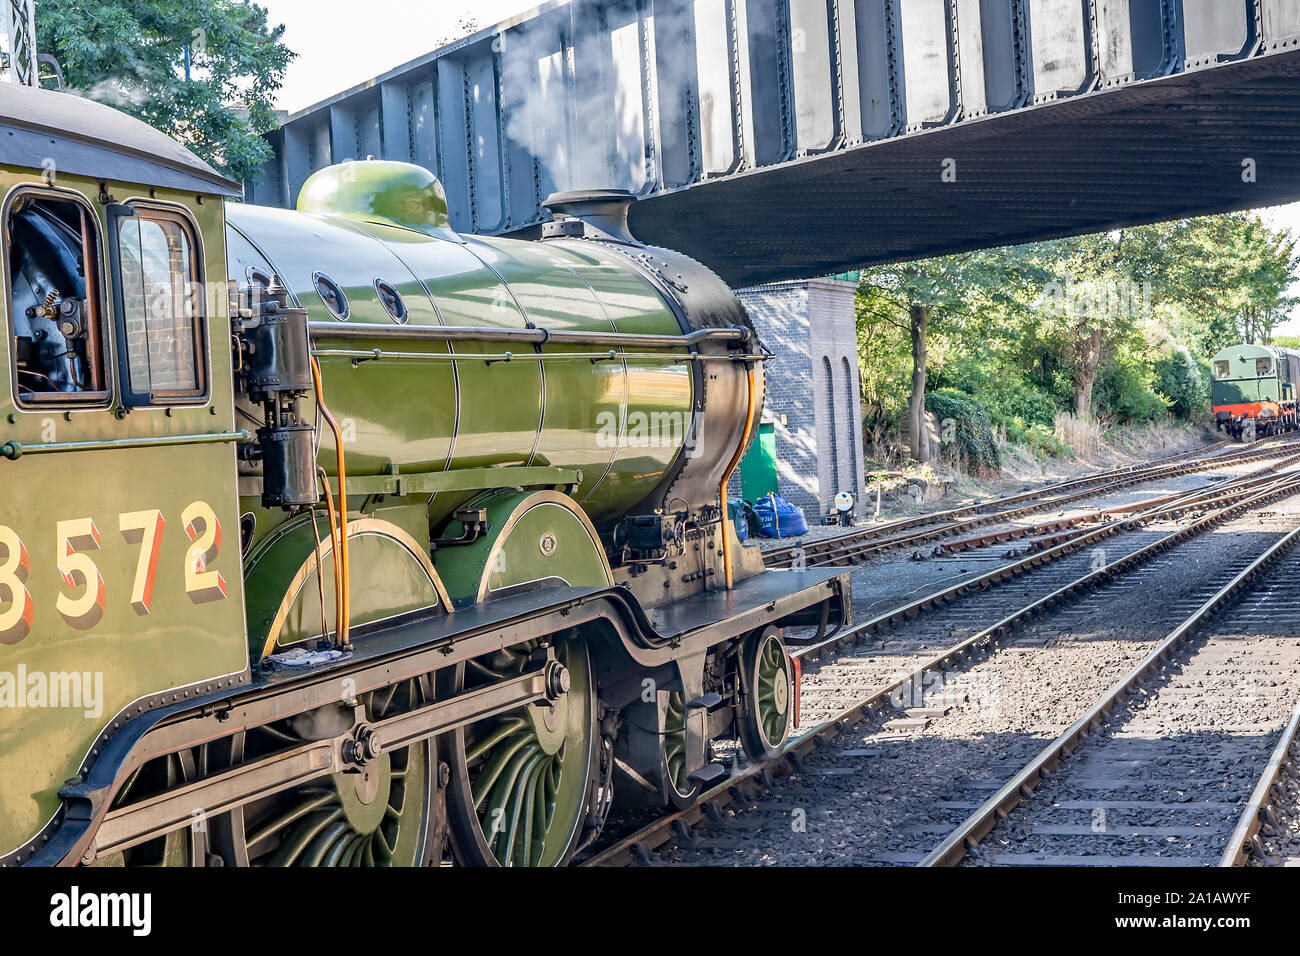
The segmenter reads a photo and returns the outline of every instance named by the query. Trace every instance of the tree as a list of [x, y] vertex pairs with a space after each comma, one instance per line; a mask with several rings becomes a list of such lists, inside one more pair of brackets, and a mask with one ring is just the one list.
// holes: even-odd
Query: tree
[[912, 387], [908, 408], [912, 458], [923, 462], [928, 459], [929, 451], [925, 413], [925, 397], [927, 373], [927, 334], [932, 311], [932, 305], [914, 302], [909, 304], [909, 329], [913, 366]]
[[946, 327], [974, 323], [986, 316], [992, 306], [1006, 301], [1009, 287], [999, 249], [882, 267], [862, 274], [857, 308], [860, 340], [874, 322], [884, 321], [907, 332], [911, 358], [911, 392], [906, 411], [913, 459], [924, 462], [930, 457], [925, 424], [925, 398], [929, 361], [928, 342], [932, 319]]
[[925, 455], [919, 396], [936, 407], [967, 401], [986, 410], [991, 424], [1038, 455], [1064, 453], [1058, 417], [1062, 410], [1112, 423], [1155, 421], [1170, 415], [1202, 421], [1208, 394], [1208, 358], [1221, 348], [1246, 339], [1265, 340], [1297, 301], [1288, 294], [1300, 274], [1295, 238], [1269, 230], [1253, 214], [1243, 213], [1173, 222], [879, 268], [864, 272], [857, 302], [858, 339], [864, 396], [882, 433], [906, 409], [914, 457]]
[[1273, 232], [1254, 213], [1245, 212], [1166, 223], [1135, 230], [1129, 252], [1133, 268], [1148, 276], [1158, 288], [1160, 298], [1173, 307], [1173, 317], [1196, 342], [1202, 352], [1211, 353], [1238, 342], [1268, 341], [1277, 325], [1299, 301], [1288, 294], [1300, 268], [1296, 239], [1287, 232]]
[[1134, 333], [1136, 320], [1144, 313], [1141, 288], [1132, 276], [1124, 257], [1126, 234], [1123, 230], [1034, 244], [1013, 251], [1026, 275], [1042, 290], [1040, 299], [1034, 304], [1034, 315], [1043, 325], [1043, 334], [1056, 341], [1061, 365], [1072, 378], [1075, 416], [1085, 419], [1093, 417], [1093, 392], [1101, 367], [1118, 342]]
[[278, 125], [272, 101], [294, 54], [282, 45], [283, 26], [268, 27], [267, 10], [244, 0], [41, 0], [36, 4], [37, 48], [58, 58], [66, 82], [73, 91], [126, 112], [179, 140], [221, 172], [238, 181], [256, 181], [272, 150], [262, 135]]

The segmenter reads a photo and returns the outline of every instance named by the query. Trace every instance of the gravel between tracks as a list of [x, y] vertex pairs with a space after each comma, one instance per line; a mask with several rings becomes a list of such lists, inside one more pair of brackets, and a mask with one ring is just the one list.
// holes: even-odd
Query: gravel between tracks
[[1077, 864], [1216, 865], [1294, 709], [1300, 668], [1300, 555], [1293, 547], [1242, 595], [1196, 629], [1157, 674], [1144, 681], [1135, 695], [1115, 708], [1104, 724], [967, 857], [967, 862], [986, 865], [1060, 863]]

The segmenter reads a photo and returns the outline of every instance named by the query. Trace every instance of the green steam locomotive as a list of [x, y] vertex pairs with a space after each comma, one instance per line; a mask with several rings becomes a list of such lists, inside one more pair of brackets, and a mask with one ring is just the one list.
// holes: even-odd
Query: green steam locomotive
[[240, 190], [170, 139], [111, 109], [64, 94], [0, 85], [0, 189], [5, 269], [0, 344], [0, 865], [187, 865], [562, 865], [591, 842], [616, 803], [689, 803], [728, 772], [741, 747], [750, 761], [774, 757], [795, 721], [786, 628], [824, 635], [850, 622], [848, 578], [837, 571], [768, 571], [726, 518], [725, 489], [763, 407], [763, 352], [739, 300], [701, 264], [637, 241], [628, 230], [629, 195], [611, 190], [558, 195], [539, 241], [465, 237], [450, 228], [445, 195], [431, 172], [405, 164], [359, 161], [316, 171], [291, 212], [233, 203]]

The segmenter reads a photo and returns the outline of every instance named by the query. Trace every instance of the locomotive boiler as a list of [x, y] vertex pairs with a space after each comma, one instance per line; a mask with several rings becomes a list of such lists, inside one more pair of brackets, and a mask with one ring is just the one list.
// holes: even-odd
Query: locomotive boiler
[[562, 865], [589, 844], [618, 803], [690, 803], [743, 759], [764, 761], [778, 754], [795, 722], [788, 628], [820, 637], [849, 622], [848, 577], [833, 570], [768, 571], [727, 519], [726, 488], [763, 408], [763, 350], [739, 300], [707, 268], [675, 252], [642, 244], [628, 228], [629, 194], [599, 189], [551, 197], [552, 218], [537, 241], [465, 236], [451, 229], [446, 197], [434, 173], [408, 164], [370, 161], [328, 166], [309, 177], [292, 212], [230, 202], [240, 191], [170, 139], [111, 109], [60, 93], [0, 88], [0, 164], [5, 274], [0, 399], [0, 831], [0, 864], [232, 865]]

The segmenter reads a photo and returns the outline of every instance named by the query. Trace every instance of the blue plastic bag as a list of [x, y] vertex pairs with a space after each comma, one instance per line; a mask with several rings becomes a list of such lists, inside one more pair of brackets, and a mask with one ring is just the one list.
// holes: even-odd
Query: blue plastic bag
[[771, 494], [755, 502], [754, 509], [760, 523], [760, 534], [769, 538], [782, 538], [799, 536], [807, 533], [808, 529], [802, 510], [779, 495]]

